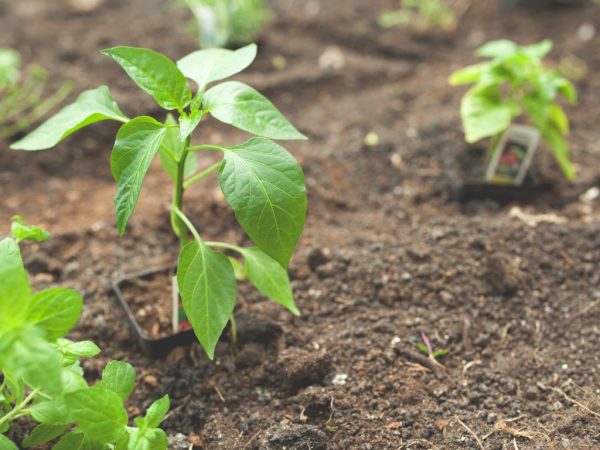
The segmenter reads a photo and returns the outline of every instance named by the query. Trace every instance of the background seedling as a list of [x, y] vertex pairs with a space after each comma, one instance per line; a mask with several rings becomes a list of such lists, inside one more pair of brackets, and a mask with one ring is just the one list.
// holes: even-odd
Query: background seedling
[[[171, 223], [180, 243], [177, 279], [184, 309], [195, 333], [209, 357], [213, 359], [216, 343], [233, 313], [236, 301], [236, 278], [232, 259], [214, 249], [234, 252], [243, 258], [245, 274], [258, 290], [298, 315], [287, 273], [287, 267], [304, 227], [307, 199], [302, 169], [285, 149], [271, 140], [305, 139], [265, 97], [247, 85], [234, 81], [224, 82], [207, 89], [209, 84], [231, 76], [245, 69], [256, 57], [256, 46], [252, 44], [238, 50], [210, 49], [194, 52], [175, 63], [162, 54], [144, 48], [118, 47], [102, 51], [120, 65], [140, 88], [151, 95], [163, 109], [176, 112], [178, 119], [168, 112], [164, 123], [146, 115], [130, 119], [123, 114], [105, 86], [83, 92], [74, 104], [69, 105], [26, 137], [11, 146], [16, 150], [40, 150], [50, 148], [80, 128], [102, 120], [122, 121], [109, 162], [118, 189], [114, 200], [118, 232], [123, 234], [136, 205], [145, 175], [157, 153], [165, 170], [173, 180]], [[221, 242], [205, 242], [183, 211], [183, 199], [185, 191], [213, 173], [218, 173], [219, 184], [239, 223], [256, 246], [248, 248]], [[211, 144], [191, 145], [191, 135], [206, 115], [257, 136], [242, 144], [227, 147]], [[195, 152], [215, 152], [223, 157], [208, 167], [199, 168]], [[194, 95], [185, 77], [195, 81], [197, 88]]]
[[239, 47], [256, 41], [259, 37], [262, 29], [272, 16], [264, 0], [184, 0], [196, 19], [200, 46], [204, 48], [212, 48]]
[[74, 342], [65, 337], [79, 319], [83, 304], [81, 296], [74, 290], [62, 288], [51, 288], [36, 292], [31, 289], [21, 256], [18, 242], [25, 240], [42, 241], [50, 235], [39, 227], [26, 225], [18, 215], [12, 227], [13, 236], [0, 241], [0, 450], [18, 450], [16, 444], [6, 436], [15, 421], [33, 421], [37, 425], [21, 443], [22, 448], [38, 447], [52, 441], [58, 441], [52, 448], [57, 450], [74, 449], [120, 449], [135, 450], [146, 449], [167, 450], [167, 438], [165, 432], [158, 427], [169, 409], [169, 396], [159, 399], [148, 408], [145, 416], [136, 418], [134, 427], [128, 426], [128, 416], [124, 404], [135, 387], [136, 370], [129, 364], [114, 360], [105, 367], [100, 382], [90, 387], [83, 376], [80, 359], [94, 357], [101, 351], [94, 343], [87, 341]]
[[24, 130], [40, 119], [65, 98], [72, 89], [72, 83], [66, 82], [51, 96], [43, 100], [45, 87], [48, 75], [46, 70], [36, 65], [29, 66], [26, 70], [22, 70], [20, 54], [13, 49], [5, 48], [0, 48], [0, 138], [7, 139]]
[[389, 28], [397, 26], [409, 26], [423, 30], [428, 30], [432, 28], [439, 28], [445, 30], [451, 30], [455, 28], [456, 24], [456, 16], [452, 8], [448, 5], [447, 0], [401, 0], [400, 4], [401, 6], [398, 10], [386, 12], [380, 16], [379, 21], [380, 26], [384, 28]]
[[529, 121], [539, 130], [544, 141], [550, 149], [564, 174], [571, 181], [575, 175], [566, 138], [569, 131], [569, 121], [564, 109], [555, 101], [560, 94], [570, 103], [576, 103], [576, 92], [570, 81], [543, 65], [542, 58], [552, 50], [552, 43], [549, 39], [533, 45], [521, 46], [507, 40], [491, 41], [476, 50], [476, 55], [490, 59], [489, 61], [466, 67], [452, 74], [449, 81], [452, 85], [473, 85], [463, 98], [461, 105], [461, 116], [467, 142], [472, 143], [485, 138], [491, 138], [491, 151], [495, 150], [502, 134], [514, 120], [523, 117]]
[[422, 343], [418, 343], [417, 346], [420, 351], [434, 360], [437, 360], [437, 358], [441, 358], [449, 354], [449, 350], [444, 348], [434, 350], [430, 342], [430, 341], [425, 333], [421, 333], [421, 337], [423, 341]]

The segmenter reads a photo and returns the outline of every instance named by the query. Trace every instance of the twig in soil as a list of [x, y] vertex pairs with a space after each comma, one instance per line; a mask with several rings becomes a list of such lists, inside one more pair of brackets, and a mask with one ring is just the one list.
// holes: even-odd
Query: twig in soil
[[210, 380], [209, 379], [209, 384], [215, 391], [222, 402], [225, 403], [226, 401], [226, 400], [222, 392], [218, 386], [214, 381]]
[[454, 417], [457, 422], [474, 438], [481, 450], [485, 450], [485, 447], [483, 446], [482, 442], [478, 436], [463, 422], [461, 420], [456, 414]]
[[419, 364], [425, 367], [431, 371], [439, 378], [443, 378], [447, 377], [450, 373], [448, 369], [434, 359], [424, 356], [409, 349], [401, 348], [396, 346], [395, 351], [402, 356]]
[[249, 447], [253, 442], [262, 432], [262, 430], [260, 430], [250, 437], [250, 438], [242, 448], [242, 450], [249, 448]]
[[437, 450], [440, 448], [438, 447], [432, 443], [424, 439], [414, 439], [409, 441], [404, 444], [399, 448], [402, 449], [407, 448], [417, 444], [420, 445], [427, 446], [432, 450]]
[[588, 407], [580, 402], [574, 399], [567, 394], [561, 389], [556, 387], [551, 386], [547, 386], [540, 382], [536, 383], [540, 389], [544, 390], [551, 390], [561, 395], [568, 401], [578, 406], [590, 414], [600, 419], [600, 413], [592, 410]]
[[508, 425], [508, 420], [499, 420], [494, 426], [494, 432], [498, 432], [510, 434], [514, 438], [518, 437], [522, 437], [530, 440], [534, 440], [542, 436], [548, 443], [550, 441], [550, 437], [545, 434], [538, 431], [525, 429], [517, 429], [513, 428]]

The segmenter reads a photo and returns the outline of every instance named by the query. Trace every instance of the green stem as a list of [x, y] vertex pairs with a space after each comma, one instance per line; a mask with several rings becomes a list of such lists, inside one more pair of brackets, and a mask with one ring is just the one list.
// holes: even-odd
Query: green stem
[[30, 393], [20, 404], [16, 405], [14, 409], [1, 418], [0, 419], [0, 427], [6, 423], [8, 423], [12, 419], [20, 417], [24, 415], [27, 415], [23, 410], [28, 404], [39, 392], [39, 387]]
[[183, 184], [184, 191], [196, 183], [221, 167], [222, 161], [219, 161], [193, 176], [186, 180]]
[[232, 338], [232, 343], [235, 344], [237, 343], [237, 328], [235, 319], [233, 313], [230, 317], [231, 332]]
[[[184, 180], [185, 164], [187, 156], [187, 152], [184, 151], [180, 160], [177, 164], [177, 171], [175, 181], [171, 212], [171, 223], [175, 233], [179, 238], [181, 248], [187, 243], [188, 238], [185, 227], [182, 222], [182, 219], [176, 215], [176, 211], [179, 211], [183, 216], [182, 209], [182, 205], [184, 188], [183, 186]], [[189, 139], [188, 137], [186, 144], [189, 144]]]
[[173, 206], [172, 212], [174, 213], [189, 230], [193, 236], [195, 240], [199, 242], [199, 243], [203, 241], [202, 240], [199, 235], [197, 231], [191, 222], [180, 209], [175, 206]]
[[210, 242], [205, 242], [206, 245], [213, 247], [217, 247], [224, 248], [239, 252], [241, 253], [242, 249], [238, 246], [231, 244], [221, 242], [209, 241]]
[[186, 148], [187, 151], [192, 151], [209, 150], [220, 151], [224, 152], [228, 150], [226, 147], [224, 147], [216, 145], [208, 144], [202, 144], [204, 145], [191, 146]]

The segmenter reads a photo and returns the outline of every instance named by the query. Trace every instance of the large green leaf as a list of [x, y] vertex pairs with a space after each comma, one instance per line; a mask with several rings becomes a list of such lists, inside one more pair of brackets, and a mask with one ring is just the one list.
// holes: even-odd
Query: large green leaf
[[50, 425], [68, 425], [70, 422], [69, 411], [62, 396], [59, 396], [58, 398], [46, 401], [39, 401], [33, 404], [29, 409], [32, 418], [38, 422]]
[[45, 332], [46, 339], [52, 341], [65, 336], [78, 321], [83, 305], [83, 301], [80, 294], [73, 290], [64, 288], [51, 288], [39, 292], [33, 295], [31, 302], [31, 307], [27, 319], [28, 322], [34, 324]]
[[206, 108], [214, 118], [248, 132], [256, 135], [273, 139], [286, 140], [297, 140], [306, 139], [273, 105], [267, 98], [252, 88], [240, 82], [232, 81], [219, 84], [207, 91], [204, 95], [203, 101]]
[[254, 138], [245, 143], [227, 150], [219, 174], [220, 186], [238, 221], [255, 244], [262, 250], [286, 268], [303, 230], [305, 221], [307, 200], [302, 169], [290, 154], [282, 147], [268, 139]]
[[494, 136], [504, 131], [509, 127], [513, 117], [520, 113], [519, 106], [513, 101], [501, 101], [497, 87], [469, 91], [463, 98], [461, 105], [461, 115], [467, 142], [472, 143], [484, 138]]
[[82, 389], [65, 395], [66, 404], [69, 409], [72, 420], [76, 423], [84, 434], [95, 441], [106, 442], [112, 442], [116, 440], [124, 433], [128, 418], [120, 396], [111, 390], [98, 386]]
[[250, 65], [256, 57], [257, 48], [255, 44], [250, 44], [235, 51], [217, 48], [200, 50], [194, 52], [181, 59], [177, 63], [178, 67], [186, 77], [191, 79], [197, 83], [199, 90], [203, 90], [206, 85], [212, 82], [227, 78], [240, 72]]
[[6, 238], [0, 241], [0, 330], [17, 326], [23, 322], [28, 313], [30, 298], [30, 287], [26, 273], [23, 264], [19, 248], [15, 240], [11, 238]]
[[65, 432], [68, 426], [66, 425], [54, 425], [40, 424], [34, 428], [30, 434], [22, 442], [22, 446], [25, 448], [29, 448], [41, 445], [46, 443], [56, 438]]
[[117, 183], [117, 191], [114, 200], [117, 224], [119, 233], [123, 234], [139, 198], [143, 180], [162, 142], [167, 129], [162, 124], [147, 116], [140, 116], [123, 125], [118, 131], [115, 144], [112, 152], [110, 161], [112, 174]]
[[226, 256], [213, 250], [201, 242], [194, 241], [187, 244], [180, 252], [177, 274], [178, 283], [184, 309], [197, 337], [209, 358], [213, 359], [216, 345], [234, 309], [236, 300], [236, 282], [232, 266]]
[[26, 150], [31, 151], [49, 149], [76, 131], [88, 125], [105, 120], [114, 120], [122, 122], [129, 120], [120, 110], [106, 85], [100, 87], [82, 92], [74, 103], [65, 107], [59, 112], [22, 139], [12, 144], [11, 148], [17, 150]]
[[245, 259], [246, 272], [251, 282], [260, 292], [288, 309], [295, 315], [299, 315], [300, 313], [294, 301], [293, 295], [287, 271], [276, 261], [258, 248], [244, 248], [240, 250]]
[[143, 90], [152, 96], [160, 106], [168, 110], [185, 108], [191, 100], [191, 91], [185, 77], [177, 67], [175, 63], [165, 56], [152, 50], [147, 49], [122, 46], [103, 50], [102, 53], [111, 57], [118, 62], [135, 83]]
[[112, 361], [108, 363], [103, 372], [100, 384], [103, 388], [110, 390], [118, 394], [124, 402], [127, 399], [135, 387], [136, 372], [132, 365], [121, 361]]
[[107, 444], [93, 441], [82, 432], [79, 430], [75, 430], [63, 436], [59, 441], [51, 450], [108, 450], [109, 448]]
[[2, 434], [0, 434], [0, 450], [18, 450], [18, 448], [14, 442], [12, 441], [7, 437]]

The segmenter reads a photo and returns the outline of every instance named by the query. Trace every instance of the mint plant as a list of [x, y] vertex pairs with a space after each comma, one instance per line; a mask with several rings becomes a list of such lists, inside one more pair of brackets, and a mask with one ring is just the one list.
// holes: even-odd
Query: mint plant
[[42, 101], [48, 76], [47, 70], [35, 65], [30, 65], [26, 70], [22, 70], [20, 53], [10, 48], [0, 48], [0, 138], [7, 139], [24, 130], [40, 119], [63, 100], [68, 95], [72, 88], [72, 82], [66, 82], [52, 95]]
[[522, 46], [507, 40], [496, 40], [488, 43], [477, 49], [476, 54], [491, 60], [466, 67], [452, 74], [448, 82], [453, 85], [473, 85], [463, 98], [461, 105], [461, 116], [467, 142], [472, 143], [485, 138], [492, 138], [490, 150], [494, 151], [502, 135], [515, 120], [524, 116], [540, 133], [542, 138], [552, 152], [564, 175], [571, 181], [575, 175], [570, 157], [570, 153], [566, 137], [569, 131], [569, 120], [563, 109], [557, 102], [557, 98], [560, 94], [570, 103], [576, 103], [576, 92], [570, 81], [545, 66], [542, 60], [552, 49], [552, 42], [548, 39], [532, 45]]
[[271, 13], [264, 0], [184, 0], [186, 4], [196, 19], [200, 46], [204, 48], [214, 48], [237, 47], [257, 41], [263, 27], [271, 17]]
[[114, 449], [131, 450], [148, 449], [167, 450], [167, 438], [165, 432], [158, 427], [169, 407], [169, 397], [165, 396], [152, 404], [144, 417], [135, 418], [135, 427], [128, 426], [128, 414], [123, 404], [134, 389], [136, 374], [131, 364], [113, 360], [105, 367], [100, 382], [90, 387], [84, 378], [79, 358], [95, 357], [101, 351], [94, 343], [87, 341], [74, 342], [65, 337], [79, 319], [83, 303], [81, 296], [74, 290], [63, 288], [51, 288], [36, 292], [32, 290], [23, 263], [18, 243], [24, 240], [44, 240], [49, 234], [38, 227], [25, 225], [21, 217], [12, 226], [13, 236], [0, 240], [0, 450], [18, 450], [17, 446], [7, 435], [14, 422], [29, 420], [38, 424], [21, 443], [21, 448], [32, 448], [55, 441], [54, 450]]
[[[151, 95], [161, 107], [178, 115], [177, 120], [170, 112], [162, 123], [147, 115], [130, 119], [123, 114], [105, 86], [83, 92], [74, 104], [68, 106], [20, 141], [13, 144], [11, 148], [21, 150], [40, 150], [50, 148], [80, 128], [104, 119], [124, 122], [117, 134], [109, 163], [118, 188], [114, 200], [118, 232], [123, 234], [136, 205], [146, 172], [157, 153], [164, 168], [174, 182], [170, 222], [180, 244], [177, 279], [184, 309], [197, 337], [207, 354], [212, 360], [216, 343], [233, 314], [236, 301], [236, 267], [238, 278], [247, 277], [260, 292], [287, 308], [294, 314], [298, 314], [287, 273], [287, 267], [304, 227], [307, 199], [302, 169], [290, 154], [271, 139], [287, 140], [306, 139], [265, 97], [249, 86], [237, 81], [224, 82], [208, 88], [209, 84], [231, 76], [245, 69], [256, 57], [256, 46], [252, 44], [237, 50], [211, 49], [196, 51], [175, 63], [162, 54], [144, 48], [118, 47], [102, 51], [117, 62], [140, 88]], [[205, 242], [184, 212], [183, 201], [185, 190], [217, 171], [219, 185], [238, 222], [256, 246], [250, 248], [219, 242]], [[191, 135], [206, 115], [257, 136], [244, 143], [228, 147], [210, 144], [191, 145]], [[222, 156], [220, 161], [208, 167], [198, 168], [195, 152], [219, 152]], [[214, 249], [234, 251], [245, 260], [240, 274], [240, 262]], [[194, 95], [185, 77], [197, 83]]]
[[389, 28], [399, 26], [405, 26], [409, 25], [422, 30], [428, 30], [432, 28], [439, 28], [445, 30], [450, 30], [456, 27], [456, 16], [452, 8], [448, 5], [446, 0], [401, 0], [401, 5], [400, 9], [383, 13], [379, 18], [379, 25], [384, 28]]

